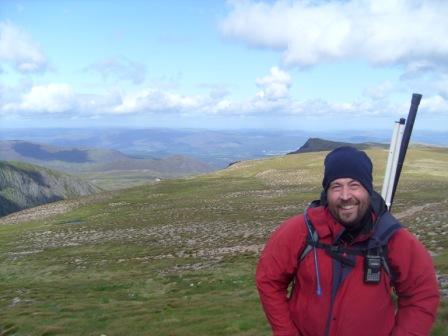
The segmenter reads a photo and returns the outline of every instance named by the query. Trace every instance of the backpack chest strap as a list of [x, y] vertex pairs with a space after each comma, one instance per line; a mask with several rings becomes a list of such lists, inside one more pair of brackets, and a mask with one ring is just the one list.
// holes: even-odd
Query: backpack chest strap
[[307, 240], [307, 244], [312, 246], [316, 248], [323, 249], [328, 255], [350, 267], [354, 267], [356, 263], [354, 258], [350, 258], [350, 256], [365, 256], [369, 252], [378, 256], [381, 252], [376, 249], [370, 251], [366, 248], [356, 247], [347, 247], [340, 245], [332, 245], [323, 243], [316, 241], [311, 240]]

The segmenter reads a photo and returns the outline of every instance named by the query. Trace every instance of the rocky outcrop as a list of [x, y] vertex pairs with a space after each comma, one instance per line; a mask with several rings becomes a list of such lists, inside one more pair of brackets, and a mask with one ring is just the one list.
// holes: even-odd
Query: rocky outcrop
[[78, 178], [51, 170], [50, 169], [24, 163], [4, 161], [0, 161], [0, 217], [13, 212], [43, 204], [69, 198], [91, 194], [99, 191], [98, 188]]

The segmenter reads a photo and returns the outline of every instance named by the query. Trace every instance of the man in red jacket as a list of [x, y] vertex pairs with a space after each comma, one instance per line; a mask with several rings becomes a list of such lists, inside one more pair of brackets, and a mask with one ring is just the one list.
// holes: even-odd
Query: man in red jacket
[[344, 336], [429, 335], [436, 313], [439, 300], [439, 289], [431, 258], [424, 246], [389, 213], [381, 197], [372, 188], [372, 162], [365, 153], [352, 147], [340, 147], [329, 153], [324, 162], [323, 192], [320, 201], [316, 201], [302, 214], [286, 220], [271, 236], [262, 253], [257, 267], [256, 280], [261, 301], [274, 335], [291, 335], [311, 336], [330, 335]]

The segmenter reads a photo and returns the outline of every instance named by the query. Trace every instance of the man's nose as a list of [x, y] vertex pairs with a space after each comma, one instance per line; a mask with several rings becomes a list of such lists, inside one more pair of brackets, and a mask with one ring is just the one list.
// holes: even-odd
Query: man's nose
[[342, 187], [340, 196], [342, 200], [347, 200], [351, 198], [351, 194], [350, 189], [348, 186], [343, 186], [345, 187]]

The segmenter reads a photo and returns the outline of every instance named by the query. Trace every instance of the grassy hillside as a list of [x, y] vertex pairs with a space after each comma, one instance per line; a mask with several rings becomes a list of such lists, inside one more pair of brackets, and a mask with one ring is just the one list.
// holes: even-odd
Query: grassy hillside
[[211, 167], [201, 162], [191, 158], [179, 155], [175, 155], [160, 159], [130, 159], [99, 165], [88, 172], [79, 175], [105, 190], [114, 190], [132, 187], [148, 183], [153, 183], [163, 179], [179, 178], [213, 171]]
[[0, 216], [24, 209], [47, 203], [69, 198], [91, 194], [99, 191], [99, 189], [81, 179], [54, 171], [46, 168], [20, 162], [4, 161], [0, 161]]
[[[166, 181], [112, 193], [61, 215], [14, 224], [0, 220], [0, 334], [11, 335], [271, 335], [258, 301], [254, 283], [254, 273], [259, 251], [274, 228], [284, 219], [303, 210], [306, 204], [318, 196], [322, 174], [322, 163], [326, 152], [303, 154], [237, 163], [225, 170], [204, 176], [187, 179]], [[448, 204], [446, 191], [448, 187], [448, 149], [413, 147], [409, 153], [396, 198], [394, 213], [425, 242], [434, 254], [440, 274], [448, 274]], [[380, 188], [387, 153], [384, 149], [372, 149], [367, 152], [374, 159], [376, 187]], [[446, 335], [448, 331], [448, 307], [444, 302], [433, 335]]]

